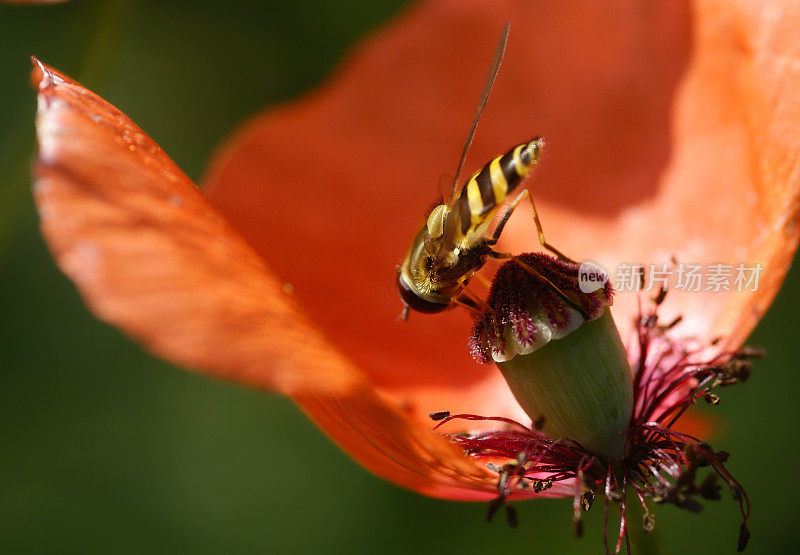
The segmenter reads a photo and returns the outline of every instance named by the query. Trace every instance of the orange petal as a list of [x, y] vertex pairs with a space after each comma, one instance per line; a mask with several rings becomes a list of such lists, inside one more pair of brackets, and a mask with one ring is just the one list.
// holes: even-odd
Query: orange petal
[[[312, 420], [332, 438], [338, 445], [375, 474], [404, 487], [430, 496], [454, 500], [488, 500], [497, 496], [497, 475], [488, 471], [484, 465], [479, 466], [464, 456], [462, 450], [438, 434], [420, 425], [414, 425], [407, 415], [385, 409], [386, 403], [370, 388], [364, 388], [346, 396], [297, 395], [295, 400]], [[560, 482], [549, 489], [537, 494], [528, 490], [517, 492], [514, 498], [551, 497], [568, 497], [574, 495], [574, 485], [570, 482]]]
[[[466, 354], [467, 317], [460, 313], [414, 316], [408, 324], [393, 322], [401, 307], [394, 286], [394, 267], [402, 259], [426, 206], [435, 198], [437, 176], [453, 169], [500, 31], [506, 19], [512, 20], [508, 51], [467, 163], [470, 170], [517, 142], [539, 133], [547, 139], [548, 153], [530, 181], [549, 240], [570, 255], [597, 260], [612, 268], [621, 263], [661, 263], [675, 256], [684, 263], [761, 263], [765, 268], [757, 293], [671, 293], [664, 308], [666, 318], [680, 312], [685, 318], [678, 331], [704, 339], [729, 333], [729, 346], [743, 342], [778, 290], [797, 244], [798, 164], [800, 154], [800, 65], [795, 31], [800, 25], [800, 8], [795, 2], [772, 2], [762, 9], [749, 2], [628, 2], [612, 10], [598, 3], [528, 3], [509, 0], [501, 2], [425, 2], [362, 44], [335, 78], [313, 96], [255, 118], [232, 138], [216, 159], [207, 181], [211, 199], [284, 280], [291, 282], [309, 313], [382, 389], [401, 398], [420, 420], [429, 411], [441, 409], [522, 417], [495, 369], [476, 367]], [[512, 218], [505, 234], [505, 247], [512, 252], [539, 248], [533, 225], [524, 208]], [[614, 313], [626, 332], [636, 311], [636, 295], [620, 293]], [[266, 219], [270, 207], [281, 209]]]
[[37, 126], [40, 149], [36, 164], [35, 198], [40, 214], [42, 231], [61, 269], [74, 280], [84, 298], [99, 317], [119, 327], [148, 346], [153, 352], [181, 364], [258, 386], [290, 393], [311, 386], [340, 391], [361, 380], [361, 373], [331, 347], [316, 328], [303, 317], [294, 302], [258, 256], [211, 206], [207, 199], [154, 142], [117, 109], [69, 79], [36, 61], [35, 74], [40, 75]]
[[[72, 278], [89, 306], [99, 317], [121, 328], [155, 353], [177, 363], [253, 386], [274, 389], [296, 396], [303, 409], [339, 444], [371, 471], [401, 485], [429, 495], [457, 499], [487, 499], [496, 494], [496, 476], [469, 460], [454, 444], [426, 428], [412, 424], [393, 403], [374, 393], [361, 371], [335, 349], [306, 317], [259, 257], [212, 207], [206, 198], [153, 141], [116, 108], [63, 75], [36, 61], [34, 78], [39, 80], [38, 132], [40, 147], [35, 169], [35, 196], [44, 235], [61, 269]], [[548, 497], [564, 494], [562, 486], [545, 492]]]
[[718, 415], [705, 412], [695, 407], [690, 407], [672, 427], [674, 431], [699, 438], [708, 438], [714, 436], [718, 436], [721, 426], [721, 421]]

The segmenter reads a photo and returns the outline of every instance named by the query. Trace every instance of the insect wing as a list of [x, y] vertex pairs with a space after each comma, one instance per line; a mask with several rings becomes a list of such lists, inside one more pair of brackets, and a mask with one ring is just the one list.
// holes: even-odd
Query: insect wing
[[452, 209], [459, 192], [458, 187], [458, 180], [465, 162], [481, 116], [487, 104], [489, 96], [498, 73], [505, 52], [507, 40], [510, 28], [510, 21], [505, 24], [496, 49], [494, 58], [489, 70], [476, 110], [472, 123], [457, 166], [453, 182], [452, 191], [448, 204], [448, 209]]

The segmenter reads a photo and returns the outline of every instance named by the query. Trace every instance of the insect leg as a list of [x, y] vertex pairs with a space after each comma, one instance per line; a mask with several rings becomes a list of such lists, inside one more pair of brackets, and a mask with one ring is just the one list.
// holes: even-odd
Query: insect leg
[[479, 307], [479, 304], [468, 295], [463, 293], [457, 297], [453, 299], [453, 303], [464, 308], [474, 317], [480, 317], [483, 312]]
[[488, 311], [493, 313], [493, 309], [482, 299], [473, 292], [465, 288], [461, 290], [458, 296], [453, 299], [453, 302], [465, 308], [474, 316], [478, 317], [483, 313]]
[[483, 285], [488, 289], [491, 287], [491, 282], [486, 278], [479, 274], [481, 273], [477, 273], [473, 275], [471, 279], [475, 279]]
[[565, 255], [546, 241], [543, 231], [533, 199], [528, 190], [524, 189], [512, 202], [506, 209], [498, 223], [489, 242], [490, 245], [496, 244], [503, 229], [511, 215], [523, 198], [528, 197], [530, 201], [534, 220], [537, 229], [539, 241], [542, 246], [554, 254], [560, 259], [575, 263], [575, 261]]
[[492, 237], [489, 241], [490, 246], [496, 244], [505, 226], [511, 215], [524, 197], [529, 192], [525, 189], [508, 205], [494, 230]]
[[535, 224], [537, 229], [539, 241], [542, 246], [553, 253], [559, 258], [574, 263], [576, 262], [565, 255], [546, 241], [533, 198], [529, 193], [527, 189], [522, 192], [528, 196], [531, 204], [532, 212]]
[[490, 254], [493, 258], [502, 259], [511, 259], [531, 275], [542, 281], [551, 287], [569, 306], [575, 310], [587, 321], [590, 319], [588, 314], [577, 304], [570, 299], [564, 292], [549, 279], [532, 267], [518, 258], [511, 254], [492, 251]]

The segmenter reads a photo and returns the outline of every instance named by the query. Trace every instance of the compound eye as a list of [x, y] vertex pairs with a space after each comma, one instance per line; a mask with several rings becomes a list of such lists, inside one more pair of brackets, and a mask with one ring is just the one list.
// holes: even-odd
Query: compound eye
[[442, 312], [451, 305], [448, 303], [440, 303], [427, 300], [420, 297], [406, 282], [402, 274], [398, 274], [397, 286], [403, 303], [410, 309], [422, 313], [435, 313]]

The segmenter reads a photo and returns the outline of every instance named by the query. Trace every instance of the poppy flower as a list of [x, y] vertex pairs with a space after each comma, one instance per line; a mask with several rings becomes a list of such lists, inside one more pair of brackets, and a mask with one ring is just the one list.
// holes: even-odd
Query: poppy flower
[[[506, 58], [471, 152], [472, 167], [534, 133], [547, 137], [549, 153], [535, 173], [532, 188], [550, 240], [576, 259], [593, 259], [610, 268], [622, 262], [680, 260], [700, 264], [742, 262], [762, 264], [764, 271], [758, 290], [673, 293], [659, 309], [663, 319], [683, 318], [673, 333], [709, 345], [717, 352], [735, 351], [762, 316], [783, 280], [798, 242], [798, 182], [800, 67], [793, 32], [800, 10], [788, 2], [761, 9], [746, 3], [663, 4], [635, 3], [611, 12], [603, 7], [443, 1], [420, 4], [367, 40], [324, 88], [307, 97], [255, 117], [226, 142], [211, 165], [204, 195], [145, 133], [109, 103], [47, 66], [37, 64], [39, 153], [36, 163], [35, 196], [45, 237], [60, 267], [71, 277], [92, 310], [164, 358], [193, 369], [291, 396], [316, 424], [364, 466], [385, 479], [427, 495], [458, 500], [489, 500], [497, 498], [498, 474], [445, 435], [434, 432], [428, 414], [438, 409], [524, 421], [527, 417], [495, 368], [474, 365], [465, 346], [469, 323], [458, 311], [396, 322], [400, 307], [393, 284], [394, 268], [406, 250], [416, 223], [435, 193], [436, 176], [454, 167], [499, 30], [510, 18], [513, 30]], [[515, 215], [501, 239], [504, 250], [521, 253], [538, 245], [532, 222]], [[613, 312], [623, 339], [636, 334], [637, 296], [618, 294]], [[516, 492], [517, 497], [574, 496], [571, 483], [555, 483], [549, 488]]]

